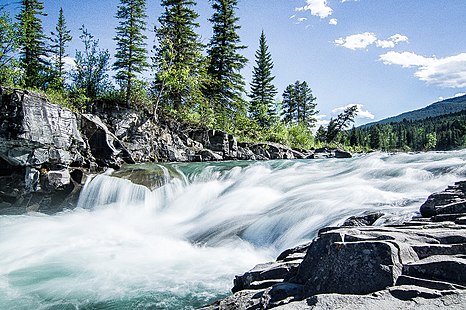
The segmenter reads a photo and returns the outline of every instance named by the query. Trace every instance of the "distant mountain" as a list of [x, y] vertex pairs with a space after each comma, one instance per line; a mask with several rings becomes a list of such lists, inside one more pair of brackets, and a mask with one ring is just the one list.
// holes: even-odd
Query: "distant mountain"
[[455, 97], [436, 102], [426, 107], [416, 110], [408, 112], [403, 113], [397, 116], [391, 117], [375, 122], [363, 125], [361, 128], [371, 127], [372, 125], [381, 124], [385, 124], [398, 122], [402, 122], [404, 119], [409, 120], [420, 120], [425, 119], [429, 117], [434, 117], [462, 111], [466, 109], [466, 95], [462, 95], [464, 96]]

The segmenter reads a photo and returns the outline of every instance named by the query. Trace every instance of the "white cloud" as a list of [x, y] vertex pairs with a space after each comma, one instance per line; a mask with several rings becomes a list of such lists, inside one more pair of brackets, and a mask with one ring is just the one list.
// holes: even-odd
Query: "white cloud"
[[390, 64], [400, 65], [405, 68], [415, 67], [420, 66], [427, 66], [431, 65], [435, 58], [429, 58], [422, 56], [416, 54], [411, 52], [402, 52], [402, 53], [391, 51], [385, 54], [380, 55], [380, 59], [386, 64]]
[[426, 57], [410, 52], [406, 52], [400, 53], [392, 51], [380, 56], [380, 60], [385, 64], [390, 65], [399, 65], [405, 68], [416, 68], [415, 76], [426, 83], [443, 87], [452, 88], [461, 88], [466, 87], [466, 53], [463, 53], [456, 55], [443, 58], [430, 57]]
[[307, 18], [301, 17], [303, 18], [298, 18], [297, 21], [299, 23], [301, 23], [307, 20]]
[[455, 99], [457, 97], [460, 97], [466, 95], [466, 93], [458, 93], [454, 95]]
[[333, 18], [329, 20], [329, 24], [332, 25], [337, 25], [338, 21], [336, 18]]
[[399, 34], [392, 35], [388, 39], [384, 40], [377, 39], [376, 34], [369, 32], [364, 33], [351, 35], [344, 38], [340, 38], [334, 41], [335, 44], [341, 46], [354, 50], [359, 49], [364, 49], [373, 44], [374, 44], [378, 47], [383, 48], [394, 48], [396, 44], [403, 42], [407, 42], [409, 40], [406, 36]]
[[358, 119], [369, 119], [371, 120], [375, 118], [374, 114], [369, 111], [366, 109], [364, 109], [364, 105], [360, 104], [350, 104], [345, 106], [336, 108], [331, 111], [332, 117], [334, 117], [341, 113], [346, 109], [352, 106], [356, 105], [358, 108], [357, 114], [355, 118]]
[[393, 48], [395, 47], [395, 43], [393, 41], [387, 40], [378, 40], [376, 41], [376, 45], [377, 47], [386, 48]]
[[373, 33], [367, 32], [364, 33], [351, 35], [344, 38], [340, 38], [334, 41], [335, 44], [350, 49], [354, 50], [359, 49], [364, 49], [371, 45], [377, 41], [377, 37]]
[[305, 11], [310, 11], [313, 16], [317, 16], [321, 18], [322, 19], [327, 17], [331, 15], [333, 11], [327, 4], [328, 0], [306, 0], [306, 4], [305, 6], [296, 8], [295, 10], [300, 12]]
[[377, 46], [383, 48], [394, 48], [396, 44], [403, 42], [408, 42], [408, 37], [400, 34], [396, 34], [391, 36], [386, 40], [377, 40], [376, 45]]
[[389, 39], [391, 41], [395, 43], [396, 44], [403, 42], [408, 42], [408, 37], [400, 34], [394, 34], [396, 35], [392, 35]]

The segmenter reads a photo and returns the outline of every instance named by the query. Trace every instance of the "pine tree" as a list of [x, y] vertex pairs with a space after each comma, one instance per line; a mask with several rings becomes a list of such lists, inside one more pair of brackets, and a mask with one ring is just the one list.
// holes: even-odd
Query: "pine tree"
[[325, 140], [328, 144], [335, 140], [340, 132], [346, 128], [352, 123], [354, 122], [354, 118], [357, 114], [358, 110], [358, 106], [354, 105], [347, 108], [334, 119], [332, 118], [328, 124], [325, 136]]
[[282, 117], [284, 122], [288, 124], [294, 122], [296, 118], [297, 107], [297, 103], [295, 99], [295, 88], [293, 84], [289, 84], [286, 88], [282, 96], [283, 97], [282, 106]]
[[25, 87], [37, 87], [41, 88], [45, 87], [44, 80], [44, 72], [46, 69], [47, 64], [46, 59], [47, 54], [45, 44], [46, 37], [43, 32], [42, 22], [39, 16], [47, 16], [42, 12], [43, 8], [43, 2], [38, 0], [21, 0], [21, 11], [17, 18], [19, 20], [21, 31], [20, 39], [21, 43], [20, 60], [21, 65], [24, 70], [23, 83]]
[[251, 84], [251, 100], [249, 108], [249, 112], [252, 118], [262, 127], [268, 127], [271, 125], [271, 121], [276, 118], [276, 113], [274, 105], [274, 98], [277, 93], [277, 89], [272, 83], [275, 78], [272, 74], [271, 71], [273, 67], [273, 63], [271, 55], [269, 51], [264, 31], [262, 31], [259, 42], [259, 49], [257, 50], [255, 55], [256, 59], [256, 65], [253, 70], [253, 78]]
[[317, 104], [311, 90], [306, 81], [303, 82], [297, 81], [293, 84], [288, 85], [283, 95], [283, 112], [282, 116], [285, 123], [304, 123], [307, 127], [312, 127], [316, 121], [314, 117], [318, 112], [316, 109]]
[[161, 4], [165, 9], [164, 13], [159, 17], [160, 27], [155, 29], [158, 45], [154, 47], [155, 51], [154, 62], [154, 68], [156, 76], [155, 85], [155, 91], [158, 93], [156, 107], [161, 99], [165, 105], [173, 108], [178, 111], [183, 107], [190, 106], [196, 101], [202, 101], [201, 84], [203, 77], [204, 60], [202, 54], [203, 45], [200, 42], [200, 38], [194, 30], [200, 26], [196, 21], [198, 14], [191, 8], [197, 4], [192, 0], [162, 0]]
[[240, 27], [238, 24], [239, 18], [235, 16], [235, 10], [237, 7], [237, 0], [213, 0], [212, 7], [215, 11], [210, 21], [213, 25], [213, 35], [208, 45], [208, 67], [207, 71], [211, 80], [207, 90], [207, 96], [213, 105], [215, 110], [220, 113], [224, 123], [235, 116], [244, 114], [246, 111], [246, 103], [242, 97], [245, 83], [240, 71], [246, 65], [247, 59], [238, 52], [246, 47], [240, 44], [240, 38], [237, 32]]
[[55, 61], [54, 74], [57, 80], [59, 89], [63, 89], [65, 77], [65, 73], [64, 64], [65, 66], [64, 58], [68, 56], [66, 52], [67, 43], [72, 40], [71, 31], [67, 27], [62, 8], [60, 8], [58, 21], [55, 30], [57, 32], [51, 32], [52, 37], [51, 40], [52, 43], [51, 46], [52, 57]]
[[125, 90], [125, 100], [128, 106], [132, 100], [132, 92], [137, 74], [141, 73], [148, 67], [147, 58], [147, 53], [145, 41], [148, 38], [142, 33], [146, 30], [145, 23], [145, 19], [147, 16], [145, 12], [146, 8], [146, 4], [145, 0], [120, 0], [116, 17], [120, 20], [119, 25], [116, 29], [116, 36], [114, 39], [117, 43], [116, 53], [115, 55], [116, 61], [112, 67], [118, 71], [115, 77], [120, 83]]
[[295, 86], [295, 90], [297, 103], [297, 122], [302, 122], [311, 127], [317, 121], [314, 117], [318, 112], [316, 109], [317, 104], [316, 101], [316, 97], [313, 96], [312, 91], [308, 85], [306, 81], [302, 82], [303, 83], [296, 82]]

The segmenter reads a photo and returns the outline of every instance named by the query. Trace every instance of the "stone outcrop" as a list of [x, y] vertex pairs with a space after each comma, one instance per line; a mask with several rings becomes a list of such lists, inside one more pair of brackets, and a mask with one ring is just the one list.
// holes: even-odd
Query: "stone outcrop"
[[466, 203], [466, 182], [459, 182], [444, 191], [430, 196], [420, 209], [424, 217], [416, 217], [401, 225], [371, 226], [382, 214], [376, 213], [366, 214], [348, 219], [342, 227], [331, 227], [322, 229], [315, 240], [308, 244], [283, 252], [275, 262], [259, 265], [234, 280], [233, 295], [204, 309], [299, 309], [307, 308], [316, 309], [412, 309], [431, 309], [441, 305], [454, 309], [463, 309], [466, 301], [466, 227], [463, 220], [466, 216], [466, 211], [459, 206]]
[[82, 178], [72, 178], [80, 173], [73, 170], [90, 167], [88, 147], [80, 132], [78, 119], [73, 112], [48, 102], [45, 97], [33, 92], [14, 90], [0, 87], [0, 180], [2, 185], [0, 189], [0, 213], [22, 213], [26, 211], [39, 211], [48, 212], [55, 209], [54, 205], [59, 204], [58, 209], [74, 206], [74, 202], [77, 198], [75, 188], [81, 185]]

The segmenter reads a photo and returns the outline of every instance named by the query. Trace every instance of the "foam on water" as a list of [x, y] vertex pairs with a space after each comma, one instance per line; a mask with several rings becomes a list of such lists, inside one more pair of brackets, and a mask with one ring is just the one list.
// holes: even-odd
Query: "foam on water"
[[[233, 275], [246, 271], [258, 263], [272, 260], [282, 250], [312, 239], [320, 228], [329, 225], [339, 225], [345, 218], [370, 210], [388, 210], [401, 220], [414, 213], [431, 192], [437, 191], [466, 176], [466, 151], [457, 152], [389, 155], [377, 153], [345, 160], [288, 161], [151, 165], [138, 166], [138, 169], [156, 169], [164, 171], [166, 185], [153, 190], [126, 180], [106, 175], [97, 176], [83, 189], [78, 208], [50, 216], [39, 214], [0, 217], [0, 305], [6, 309], [160, 309], [187, 309], [200, 306], [227, 294], [232, 285]], [[178, 178], [169, 177], [167, 167], [177, 171]]]

